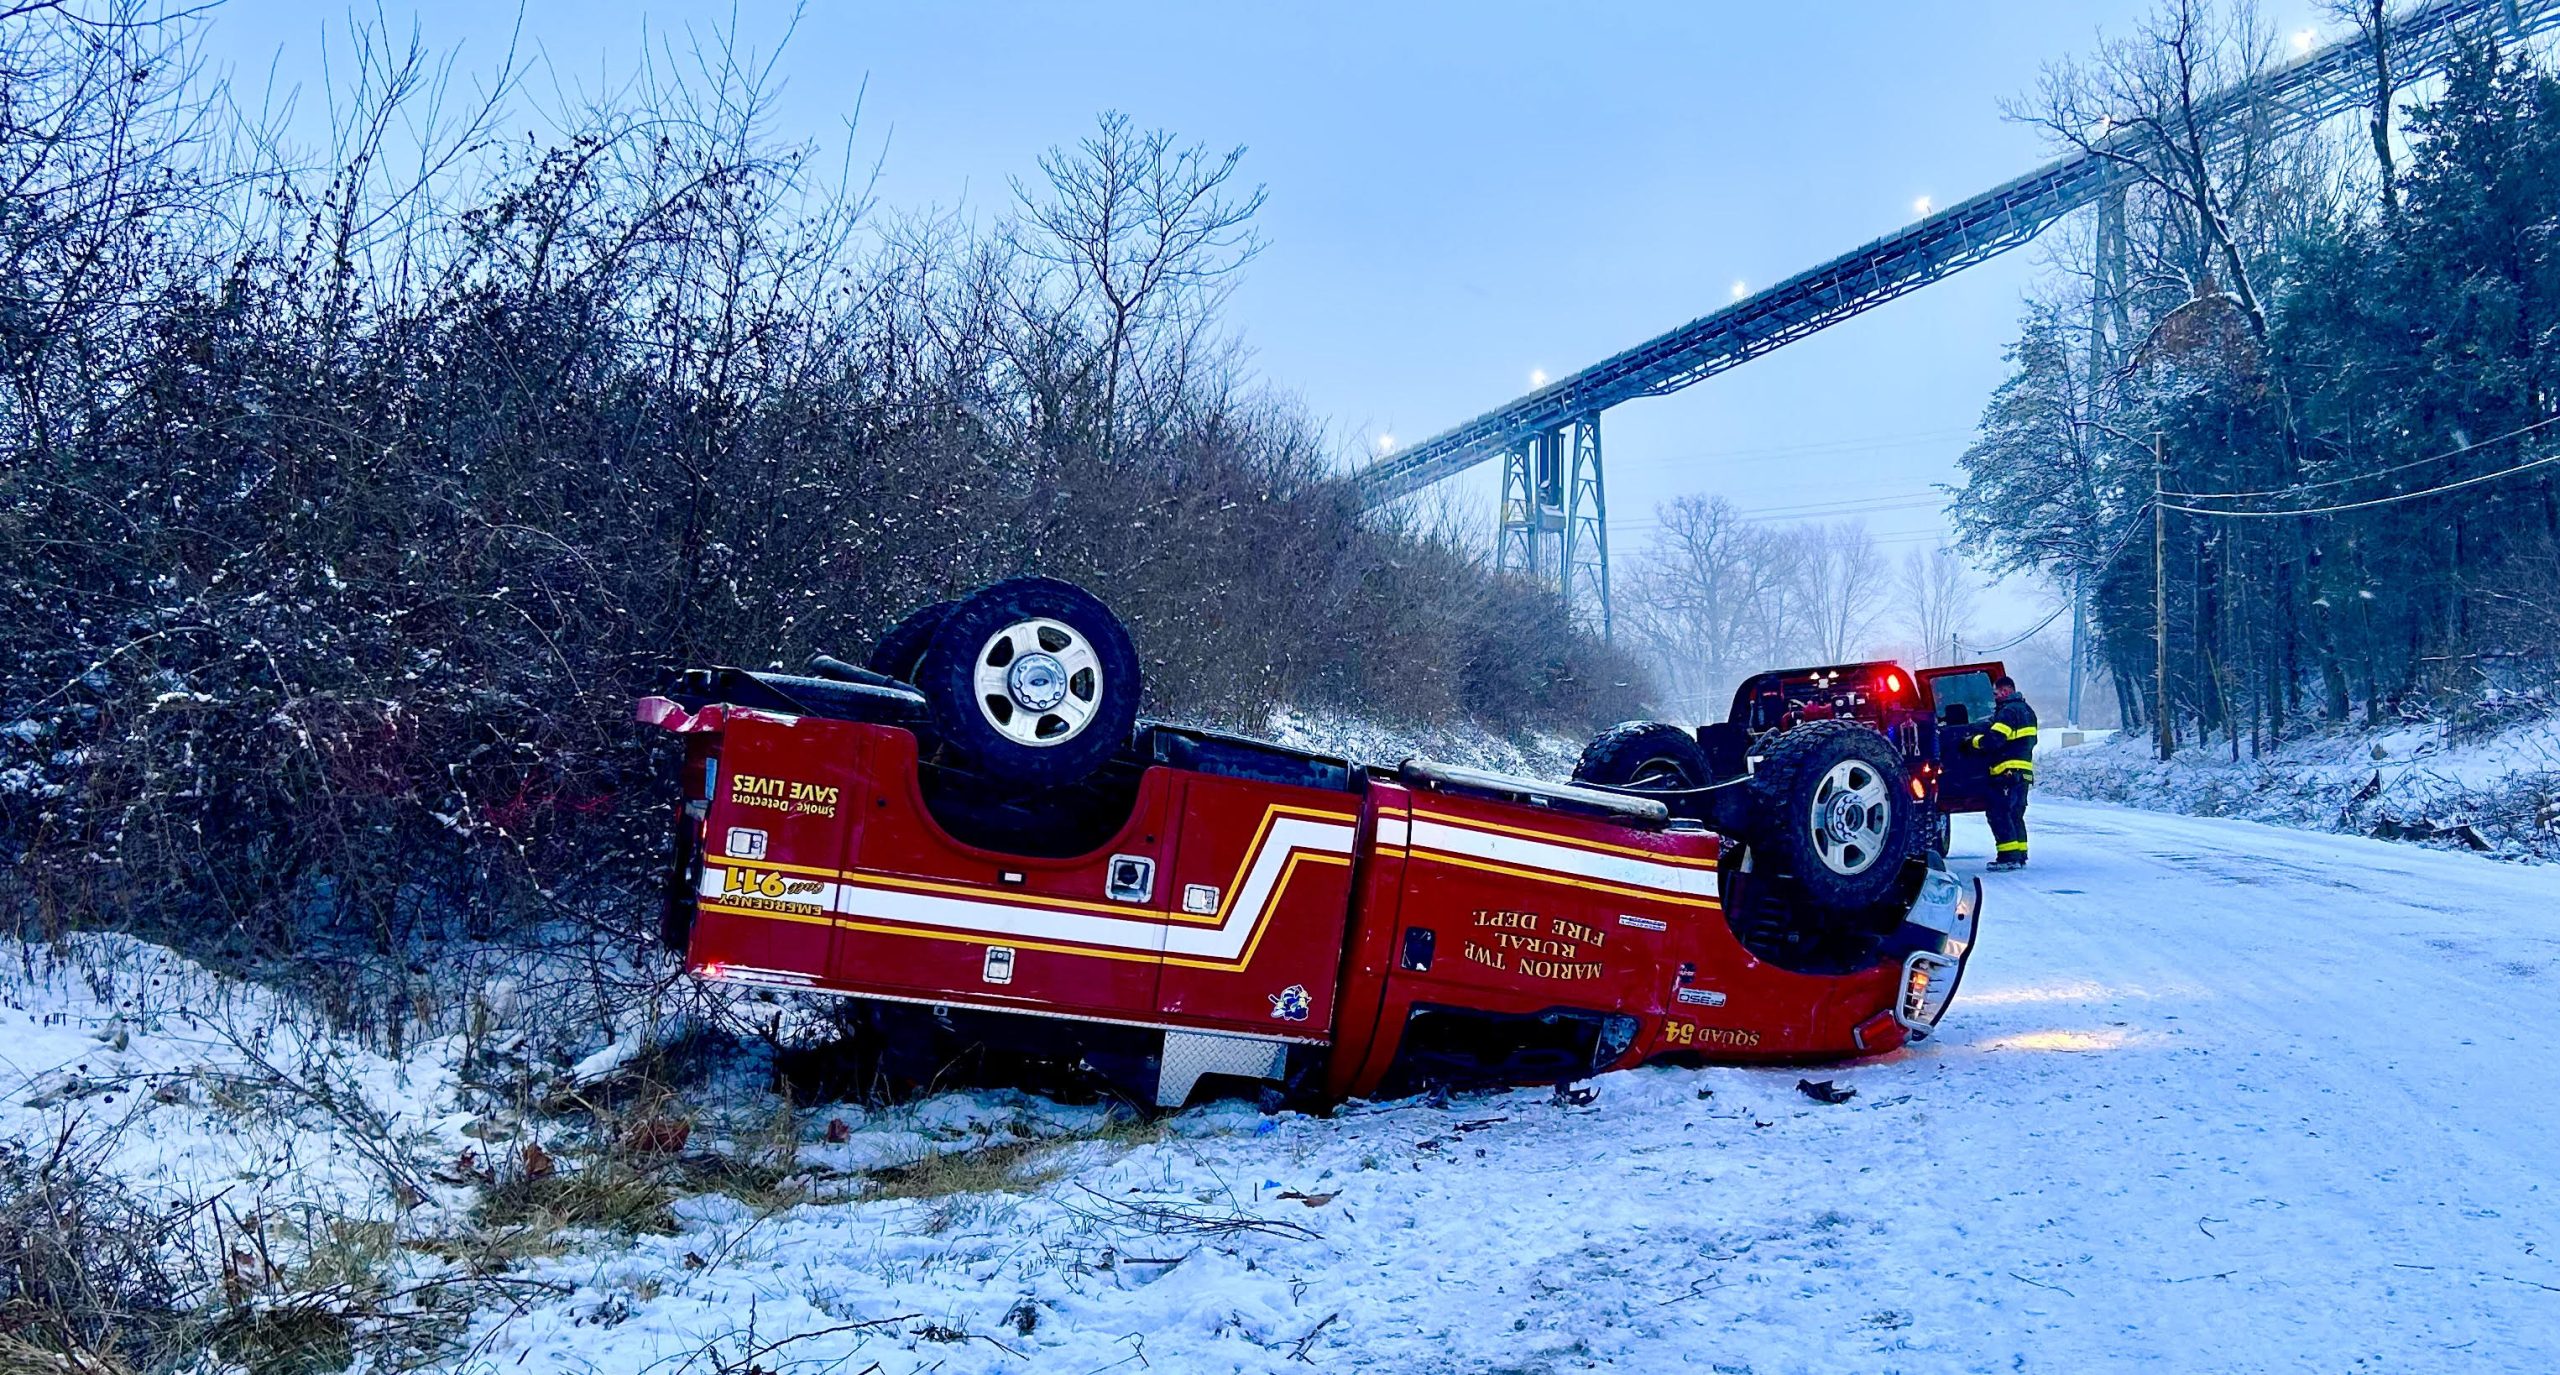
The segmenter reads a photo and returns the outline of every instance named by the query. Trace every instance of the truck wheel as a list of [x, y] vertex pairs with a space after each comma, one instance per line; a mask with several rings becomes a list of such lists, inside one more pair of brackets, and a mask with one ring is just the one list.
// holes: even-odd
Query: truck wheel
[[936, 629], [912, 680], [927, 698], [938, 738], [976, 772], [997, 781], [1038, 788], [1081, 781], [1128, 742], [1142, 688], [1137, 656], [1125, 628], [1099, 600], [1070, 584], [1046, 578], [1016, 578], [992, 585], [955, 604]]
[[1808, 901], [1830, 910], [1864, 908], [1885, 899], [1917, 843], [1917, 805], [1907, 796], [1907, 777], [1898, 751], [1889, 740], [1864, 724], [1852, 721], [1817, 721], [1781, 733], [1768, 743], [1748, 787], [1748, 840], [1785, 873]]
[[1613, 726], [1589, 742], [1573, 771], [1572, 782], [1600, 787], [1666, 790], [1703, 788], [1713, 772], [1706, 753], [1692, 733], [1668, 723], [1633, 721]]
[[910, 613], [887, 630], [876, 643], [865, 663], [870, 670], [906, 682], [912, 682], [934, 634], [958, 603], [949, 600], [929, 604]]

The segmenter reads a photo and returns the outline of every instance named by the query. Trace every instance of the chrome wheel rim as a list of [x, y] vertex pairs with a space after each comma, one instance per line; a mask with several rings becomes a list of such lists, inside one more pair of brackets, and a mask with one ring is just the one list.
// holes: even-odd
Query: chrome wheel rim
[[1084, 635], [1065, 623], [1050, 618], [1031, 618], [1008, 625], [988, 637], [977, 654], [973, 675], [974, 697], [986, 723], [1010, 742], [1036, 748], [1053, 747], [1078, 737], [1097, 715], [1107, 687], [1098, 654]]
[[1809, 820], [1818, 858], [1833, 872], [1847, 877], [1867, 871], [1882, 857], [1891, 822], [1892, 796], [1884, 776], [1868, 762], [1852, 759], [1836, 764], [1824, 774], [1812, 798]]

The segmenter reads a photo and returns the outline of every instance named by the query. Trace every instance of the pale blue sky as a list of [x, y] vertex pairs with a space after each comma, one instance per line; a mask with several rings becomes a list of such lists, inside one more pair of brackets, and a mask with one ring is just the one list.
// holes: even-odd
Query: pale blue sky
[[[856, 149], [885, 156], [878, 192], [890, 204], [999, 210], [1042, 148], [1077, 137], [1105, 107], [1219, 146], [1247, 144], [1246, 176], [1269, 186], [1265, 251], [1234, 298], [1232, 318], [1269, 380], [1299, 395], [1349, 446], [1422, 438], [1526, 389], [1532, 368], [1556, 375], [1722, 304], [1736, 280], [1760, 286], [1905, 222], [1922, 194], [1946, 205], [2046, 158], [2036, 135], [1999, 117], [2000, 99], [2030, 89], [2040, 65], [2131, 21], [2139, 0], [2076, 4], [1983, 0], [1968, 5], [1506, 4], [903, 3], [811, 4], [784, 54], [780, 129], [835, 139], [867, 79]], [[1850, 496], [1917, 497], [1946, 480], [1992, 386], [2041, 251], [2032, 246], [1666, 399], [1621, 406], [1603, 422], [1619, 547], [1641, 542], [1654, 504], [1685, 492], [1721, 492], [1746, 509], [1785, 512]], [[729, 3], [553, 1], [524, 7], [524, 42], [570, 80], [629, 68], [643, 34], [724, 25]], [[243, 85], [318, 86], [322, 30], [343, 30], [341, 7], [235, 0], [215, 17], [211, 49]], [[431, 43], [460, 44], [465, 67], [496, 60], [519, 13], [514, 0], [383, 1], [396, 25], [418, 12]], [[1896, 555], [1942, 528], [1935, 508], [1920, 504], [1864, 517]], [[740, 2], [739, 28], [761, 47], [782, 35], [791, 7]], [[2315, 5], [2286, 0], [2263, 11], [2281, 33], [2301, 29]], [[2024, 616], [2024, 602], [2002, 596], [1986, 608], [1986, 634]]]

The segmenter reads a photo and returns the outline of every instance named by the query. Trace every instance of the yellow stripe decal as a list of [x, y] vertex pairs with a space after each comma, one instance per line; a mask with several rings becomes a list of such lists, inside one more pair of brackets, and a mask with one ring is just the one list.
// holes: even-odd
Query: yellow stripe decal
[[824, 911], [791, 912], [740, 907], [729, 904], [706, 900], [698, 904], [700, 910], [745, 917], [766, 918], [777, 920], [822, 925], [835, 925], [835, 919]]
[[1672, 853], [1560, 835], [1551, 832], [1444, 814], [1416, 814], [1413, 820], [1445, 826], [1527, 838], [1552, 846], [1633, 857], [1660, 864], [1713, 870], [1718, 864], [1717, 859]]
[[[857, 871], [795, 870], [837, 880], [810, 885], [804, 903], [728, 893], [729, 869], [707, 862], [699, 890], [704, 910], [912, 936], [1207, 968], [1237, 968], [1248, 962], [1302, 862], [1350, 867], [1357, 821], [1354, 815], [1295, 806], [1269, 806], [1214, 913], [1175, 913], [1148, 907], [1031, 895], [1016, 890]], [[743, 873], [780, 867], [754, 862], [722, 861]]]
[[841, 871], [832, 868], [785, 863], [731, 856], [705, 854], [705, 864], [722, 865], [761, 871], [769, 871], [827, 878], [839, 877]]
[[1718, 881], [1711, 867], [1703, 863], [1673, 864], [1648, 851], [1603, 852], [1555, 842], [1534, 832], [1492, 831], [1445, 823], [1439, 816], [1416, 815], [1412, 830], [1412, 850], [1442, 860], [1461, 856], [1481, 867], [1493, 864], [1495, 872], [1518, 872], [1527, 877], [1584, 883], [1645, 896], [1677, 896], [1691, 901], [1715, 896]]
[[1710, 897], [1680, 895], [1654, 889], [1602, 882], [1556, 871], [1524, 868], [1453, 854], [1416, 849], [1411, 853], [1414, 859], [1472, 869], [1537, 882], [1659, 903], [1712, 910], [1721, 909], [1720, 900]]

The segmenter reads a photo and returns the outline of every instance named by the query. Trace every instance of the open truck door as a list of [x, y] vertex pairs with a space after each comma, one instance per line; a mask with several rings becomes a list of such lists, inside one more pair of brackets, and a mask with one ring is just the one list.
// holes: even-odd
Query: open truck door
[[1987, 760], [1971, 744], [1990, 721], [1996, 706], [1992, 682], [2006, 671], [2002, 662], [1993, 661], [1920, 670], [1915, 673], [1931, 713], [1937, 738], [1934, 755], [1940, 770], [1937, 782], [1937, 807], [1942, 814], [1985, 812], [1991, 799]]

